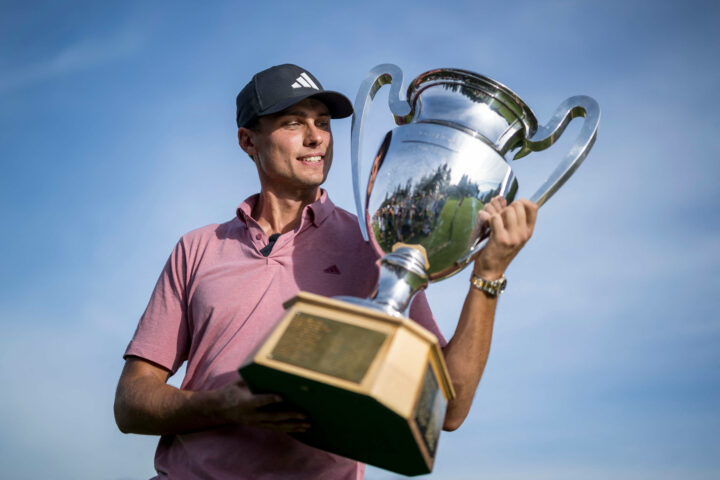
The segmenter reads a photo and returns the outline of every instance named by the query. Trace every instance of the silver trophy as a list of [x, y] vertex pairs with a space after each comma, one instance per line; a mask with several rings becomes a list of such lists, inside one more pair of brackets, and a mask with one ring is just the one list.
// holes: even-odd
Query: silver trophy
[[[519, 186], [506, 157], [512, 153], [516, 159], [549, 146], [558, 138], [573, 117], [586, 117], [578, 139], [570, 152], [531, 199], [542, 205], [569, 177], [584, 159], [595, 140], [600, 114], [597, 103], [587, 96], [572, 97], [562, 103], [549, 123], [541, 128], [527, 105], [505, 86], [475, 73], [453, 69], [432, 70], [417, 77], [409, 86], [407, 100], [400, 97], [403, 73], [394, 64], [374, 67], [361, 85], [356, 101], [351, 138], [353, 179], [359, 219], [363, 234], [383, 254], [377, 291], [371, 299], [350, 297], [328, 298], [302, 291], [285, 304], [287, 311], [274, 330], [239, 370], [253, 392], [277, 392], [311, 417], [312, 429], [292, 435], [304, 443], [405, 475], [425, 474], [432, 470], [447, 405], [454, 396], [453, 386], [436, 337], [402, 315], [415, 294], [432, 282], [461, 271], [482, 247], [489, 233], [482, 214], [485, 205], [498, 194], [512, 202]], [[399, 126], [387, 134], [374, 160], [365, 190], [360, 187], [360, 168], [362, 132], [366, 109], [380, 87], [391, 82], [390, 108]]]
[[[380, 278], [376, 294], [370, 300], [342, 296], [342, 300], [401, 316], [416, 293], [430, 282], [446, 278], [462, 270], [484, 245], [490, 231], [479, 213], [492, 198], [501, 194], [510, 204], [516, 194], [519, 185], [507, 158], [516, 160], [532, 152], [546, 149], [556, 141], [573, 118], [586, 117], [574, 145], [548, 178], [529, 199], [541, 206], [565, 183], [586, 157], [596, 138], [600, 115], [598, 103], [588, 96], [573, 96], [562, 102], [548, 123], [540, 127], [530, 108], [509, 88], [485, 76], [459, 69], [436, 69], [423, 73], [409, 84], [406, 99], [401, 96], [403, 73], [397, 65], [383, 64], [372, 69], [361, 85], [355, 101], [351, 142], [352, 168], [355, 199], [362, 234], [382, 253]], [[362, 137], [366, 112], [377, 91], [385, 84], [391, 84], [389, 106], [398, 127], [387, 133], [372, 164], [366, 189], [361, 186]]]

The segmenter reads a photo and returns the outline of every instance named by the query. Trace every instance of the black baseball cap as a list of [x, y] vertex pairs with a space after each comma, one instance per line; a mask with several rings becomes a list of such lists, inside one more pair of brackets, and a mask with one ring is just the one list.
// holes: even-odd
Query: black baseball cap
[[284, 64], [271, 67], [254, 75], [250, 82], [241, 90], [236, 99], [237, 112], [236, 119], [238, 128], [247, 126], [254, 118], [279, 112], [307, 98], [316, 98], [324, 103], [328, 108], [332, 118], [344, 118], [352, 115], [353, 111], [352, 105], [348, 98], [338, 92], [324, 90], [319, 81], [305, 69], [293, 64]]

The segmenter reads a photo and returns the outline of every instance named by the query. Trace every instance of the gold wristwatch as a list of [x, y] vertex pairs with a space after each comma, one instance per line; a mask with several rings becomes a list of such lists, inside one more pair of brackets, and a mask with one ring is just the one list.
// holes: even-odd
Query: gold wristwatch
[[474, 274], [472, 274], [470, 281], [472, 286], [484, 292], [492, 297], [497, 297], [505, 290], [507, 283], [507, 279], [503, 274], [499, 279], [492, 281], [488, 281], [481, 278]]

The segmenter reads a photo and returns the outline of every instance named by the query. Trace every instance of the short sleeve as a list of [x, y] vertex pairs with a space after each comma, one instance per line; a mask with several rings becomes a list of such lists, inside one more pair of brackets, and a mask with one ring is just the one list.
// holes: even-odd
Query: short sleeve
[[435, 320], [424, 292], [423, 290], [416, 295], [411, 304], [409, 313], [409, 317], [417, 323], [425, 328], [437, 337], [440, 347], [443, 348], [446, 346], [447, 342], [440, 330]]
[[189, 335], [187, 297], [187, 283], [188, 273], [187, 256], [183, 242], [181, 239], [173, 250], [157, 282], [147, 307], [139, 322], [136, 331], [125, 352], [124, 357], [135, 356], [145, 359], [164, 367], [174, 373], [187, 358], [189, 347]]

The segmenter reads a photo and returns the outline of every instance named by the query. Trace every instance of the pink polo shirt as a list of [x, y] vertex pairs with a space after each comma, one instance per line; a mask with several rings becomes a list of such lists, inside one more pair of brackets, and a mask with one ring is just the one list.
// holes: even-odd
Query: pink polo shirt
[[[184, 235], [174, 249], [158, 281], [125, 355], [145, 358], [174, 372], [187, 360], [186, 375], [180, 388], [195, 391], [219, 388], [239, 378], [238, 367], [276, 324], [283, 314], [282, 304], [300, 290], [329, 296], [348, 295], [367, 298], [377, 283], [377, 253], [362, 239], [355, 216], [334, 206], [323, 190], [321, 199], [303, 209], [300, 227], [279, 237], [267, 258], [259, 252], [268, 242], [267, 236], [250, 214], [258, 196], [249, 197], [237, 210], [237, 217], [225, 223], [206, 226]], [[286, 434], [244, 426], [227, 426], [194, 433], [162, 436], [156, 452], [155, 465], [159, 478], [186, 479], [361, 479], [365, 468], [360, 463], [306, 446]], [[446, 343], [432, 316], [424, 294], [420, 292], [411, 305], [409, 316], [439, 337], [442, 346]]]

